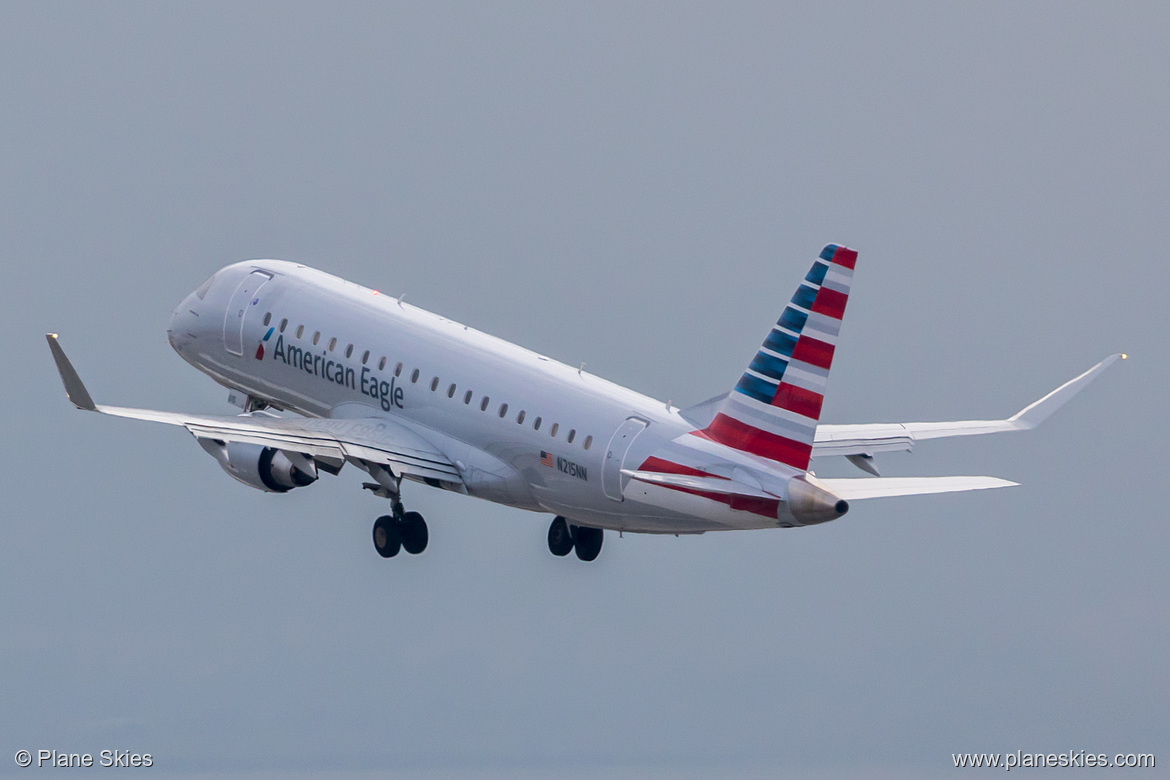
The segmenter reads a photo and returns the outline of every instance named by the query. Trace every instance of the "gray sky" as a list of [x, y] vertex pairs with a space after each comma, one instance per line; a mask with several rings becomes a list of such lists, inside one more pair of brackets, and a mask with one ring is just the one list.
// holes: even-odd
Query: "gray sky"
[[[709, 4], [241, 4], [0, 2], [0, 251], [9, 293], [0, 313], [6, 467], [0, 474], [0, 773], [13, 772], [16, 749], [135, 750], [155, 755], [155, 774], [398, 771], [402, 777], [598, 776], [943, 775], [955, 751], [1151, 752], [1170, 763], [1170, 591], [1164, 481], [1168, 211], [1170, 18], [1163, 4]], [[862, 253], [824, 412], [827, 423], [1006, 416], [1115, 350], [1132, 356], [1032, 434], [930, 444], [879, 461], [888, 475], [994, 474], [1023, 483], [1007, 491], [859, 503], [845, 519], [818, 528], [681, 538], [611, 537], [595, 565], [551, 558], [544, 544], [548, 518], [414, 486], [406, 499], [428, 518], [433, 539], [425, 556], [383, 562], [371, 549], [370, 523], [388, 508], [351, 471], [282, 497], [237, 485], [180, 430], [78, 413], [66, 402], [41, 334], [55, 329], [98, 402], [229, 414], [225, 391], [178, 359], [164, 341], [169, 310], [215, 269], [243, 258], [274, 257], [316, 265], [659, 397], [689, 404], [730, 388], [824, 242], [846, 242]], [[845, 464], [820, 462], [821, 473], [861, 476]]]

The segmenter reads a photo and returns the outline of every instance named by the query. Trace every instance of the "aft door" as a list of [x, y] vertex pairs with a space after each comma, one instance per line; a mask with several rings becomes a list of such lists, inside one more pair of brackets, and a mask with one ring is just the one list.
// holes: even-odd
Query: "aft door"
[[273, 277], [270, 273], [257, 270], [249, 274], [240, 284], [231, 298], [225, 315], [224, 330], [224, 340], [225, 348], [230, 354], [243, 355], [243, 328], [247, 312], [258, 302], [257, 293], [262, 286]]
[[615, 432], [609, 443], [605, 457], [602, 473], [602, 485], [605, 495], [609, 498], [616, 501], [622, 501], [622, 483], [621, 470], [626, 456], [630, 447], [637, 436], [648, 426], [648, 422], [639, 418], [631, 417], [624, 422]]

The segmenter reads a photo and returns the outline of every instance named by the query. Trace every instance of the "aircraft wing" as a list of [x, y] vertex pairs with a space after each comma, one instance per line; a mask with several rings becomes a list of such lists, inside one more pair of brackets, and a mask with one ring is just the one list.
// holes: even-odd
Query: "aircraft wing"
[[959, 421], [831, 425], [822, 424], [817, 427], [812, 452], [813, 457], [835, 455], [851, 456], [864, 458], [878, 452], [911, 450], [919, 440], [1025, 430], [1035, 427], [1082, 390], [1117, 360], [1126, 358], [1125, 354], [1114, 354], [1054, 390], [1007, 419]]
[[463, 482], [458, 469], [444, 454], [409, 427], [385, 418], [341, 419], [281, 418], [258, 413], [235, 416], [210, 416], [101, 405], [95, 404], [59, 344], [56, 334], [47, 334], [47, 339], [69, 399], [77, 408], [115, 416], [157, 422], [185, 427], [197, 439], [255, 444], [308, 455], [339, 468], [346, 460], [388, 468], [396, 475], [458, 483]]

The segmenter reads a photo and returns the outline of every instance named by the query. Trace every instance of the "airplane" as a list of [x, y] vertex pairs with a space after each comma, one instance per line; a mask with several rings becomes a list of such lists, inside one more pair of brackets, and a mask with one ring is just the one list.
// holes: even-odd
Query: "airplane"
[[[168, 340], [182, 358], [229, 390], [229, 400], [244, 411], [229, 417], [96, 405], [60, 345], [57, 334], [45, 334], [69, 400], [82, 410], [185, 427], [230, 476], [253, 488], [277, 494], [304, 487], [351, 464], [372, 479], [362, 486], [391, 502], [391, 512], [374, 520], [374, 548], [384, 558], [424, 552], [430, 537], [425, 519], [402, 504], [404, 479], [554, 517], [547, 534], [551, 554], [596, 560], [606, 531], [682, 535], [716, 531], [802, 527], [836, 520], [862, 499], [1000, 488], [1018, 484], [991, 476], [881, 477], [874, 458], [877, 453], [911, 450], [922, 440], [1032, 429], [1126, 354], [1113, 354], [1007, 419], [848, 425], [819, 424], [822, 403], [858, 256], [853, 249], [831, 243], [824, 248], [731, 390], [692, 407], [678, 408], [394, 298], [299, 263], [253, 259], [218, 270], [172, 311]], [[870, 476], [820, 479], [810, 468], [811, 458], [843, 456]]]

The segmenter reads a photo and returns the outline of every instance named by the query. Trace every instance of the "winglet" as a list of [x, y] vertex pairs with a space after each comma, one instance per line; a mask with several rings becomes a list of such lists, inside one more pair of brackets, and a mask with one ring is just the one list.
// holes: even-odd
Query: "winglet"
[[58, 370], [63, 381], [68, 398], [77, 408], [92, 411], [98, 411], [96, 406], [69, 360], [58, 343], [58, 333], [48, 333], [46, 337]]
[[1106, 369], [1119, 359], [1126, 359], [1127, 355], [1119, 353], [1108, 357], [1088, 370], [1057, 388], [1008, 419], [1016, 428], [1029, 429], [1042, 422], [1090, 383]]

